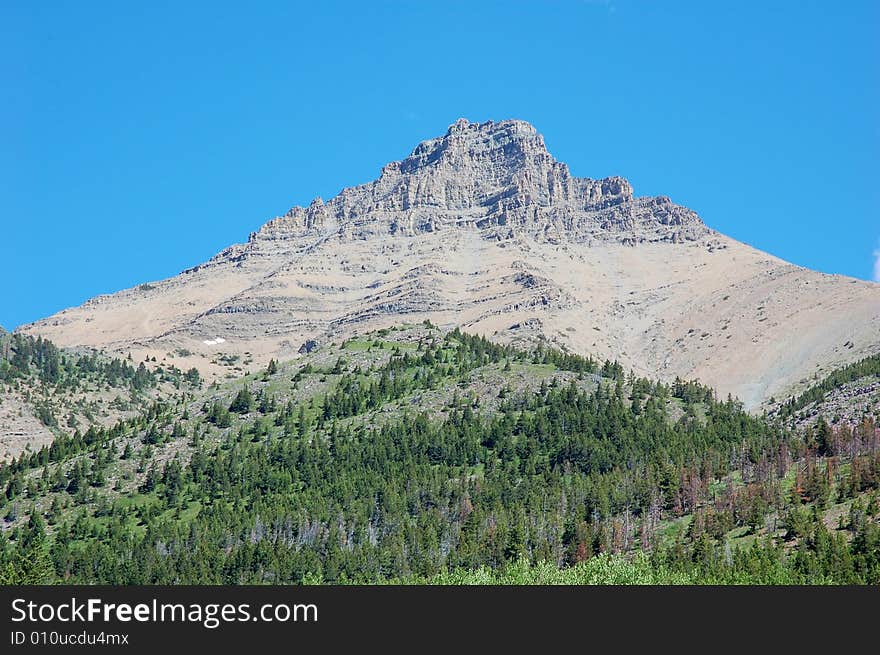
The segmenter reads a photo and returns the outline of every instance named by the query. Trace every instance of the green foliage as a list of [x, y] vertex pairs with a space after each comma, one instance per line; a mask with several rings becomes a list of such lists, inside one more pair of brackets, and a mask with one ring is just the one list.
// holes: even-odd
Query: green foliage
[[201, 377], [199, 371], [193, 367], [186, 372], [184, 376], [185, 381], [192, 386], [197, 387], [201, 387]]
[[[622, 367], [545, 348], [524, 352], [456, 331], [404, 347], [386, 344], [380, 364], [366, 371], [341, 357], [317, 371], [309, 362], [295, 376], [334, 375], [319, 396], [296, 402], [273, 385], [282, 368], [252, 377], [234, 392], [212, 390], [188, 409], [157, 402], [138, 418], [57, 439], [52, 445], [0, 468], [7, 506], [53, 496], [51, 518], [59, 523], [47, 538], [38, 526], [16, 527], [0, 546], [0, 567], [15, 581], [39, 571], [40, 553], [50, 553], [54, 575], [72, 582], [113, 584], [367, 582], [614, 584], [880, 582], [876, 521], [865, 504], [848, 519], [849, 540], [825, 529], [817, 509], [846, 488], [852, 496], [877, 487], [880, 460], [872, 449], [873, 426], [846, 435], [832, 430], [823, 437], [831, 454], [850, 452], [847, 470], [834, 469], [818, 448], [762, 418], [749, 415], [736, 400], [718, 401], [710, 388], [679, 380], [669, 386], [623, 373]], [[458, 395], [439, 414], [401, 409], [415, 393], [453, 387], [485, 365], [505, 374], [537, 367], [549, 374], [534, 391], [493, 390], [493, 411], [484, 413], [466, 394]], [[112, 493], [111, 470], [139, 465], [131, 496]], [[774, 511], [784, 518], [788, 548], [760, 536], [766, 518]], [[688, 529], [667, 541], [660, 532], [661, 521], [692, 516]], [[735, 527], [756, 535], [750, 548], [732, 548], [727, 540]], [[794, 455], [798, 466], [793, 491], [783, 493], [780, 480]], [[395, 410], [381, 422], [370, 418], [391, 404]]]
[[4, 538], [0, 543], [0, 554], [4, 555], [0, 561], [0, 585], [33, 585], [50, 584], [56, 581], [55, 571], [49, 550], [42, 518], [36, 514], [31, 516], [26, 528], [20, 531], [18, 538], [18, 547], [10, 553]]
[[869, 376], [880, 376], [880, 355], [874, 355], [834, 371], [818, 383], [810, 387], [799, 396], [788, 401], [779, 410], [780, 416], [785, 417], [791, 416], [801, 409], [813, 403], [822, 401], [829, 392], [842, 386], [847, 383]]
[[684, 585], [701, 583], [699, 577], [687, 572], [674, 570], [663, 564], [652, 563], [649, 557], [642, 552], [632, 558], [616, 555], [604, 554], [566, 568], [561, 568], [552, 562], [543, 561], [533, 564], [522, 557], [497, 570], [482, 566], [474, 570], [460, 568], [428, 577], [413, 576], [408, 578], [390, 580], [390, 584], [475, 585]]
[[228, 411], [240, 414], [247, 414], [254, 410], [254, 398], [249, 388], [245, 385], [238, 393], [232, 402]]
[[113, 387], [128, 386], [136, 391], [146, 389], [157, 385], [157, 377], [141, 363], [136, 369], [122, 358], [107, 359], [95, 353], [87, 355], [73, 354], [61, 350], [51, 342], [41, 337], [32, 337], [16, 333], [0, 351], [0, 379], [10, 380], [35, 375], [43, 384], [75, 387], [79, 381], [87, 377]]

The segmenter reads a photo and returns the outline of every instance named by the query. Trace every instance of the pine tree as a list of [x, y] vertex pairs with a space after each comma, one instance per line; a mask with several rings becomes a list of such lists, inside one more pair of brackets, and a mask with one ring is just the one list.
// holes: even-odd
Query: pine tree
[[833, 445], [834, 437], [833, 430], [824, 417], [820, 417], [816, 426], [815, 436], [817, 452], [818, 455], [823, 456], [831, 454]]
[[237, 394], [229, 408], [229, 411], [241, 414], [246, 414], [253, 411], [254, 403], [253, 396], [249, 388], [245, 386]]

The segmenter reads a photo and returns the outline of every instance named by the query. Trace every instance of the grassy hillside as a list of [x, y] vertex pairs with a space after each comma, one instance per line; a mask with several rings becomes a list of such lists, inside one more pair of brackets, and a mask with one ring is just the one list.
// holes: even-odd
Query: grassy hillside
[[822, 417], [834, 423], [843, 422], [853, 423], [865, 418], [880, 419], [880, 355], [875, 355], [833, 371], [798, 395], [778, 404], [772, 413], [791, 425], [804, 426], [814, 424]]
[[0, 468], [0, 512], [5, 516], [0, 544], [0, 568], [6, 582], [51, 581], [127, 583], [467, 582], [488, 577], [503, 582], [630, 580], [700, 582], [880, 582], [880, 542], [876, 493], [880, 471], [879, 435], [873, 422], [801, 433], [745, 412], [736, 400], [719, 401], [710, 389], [684, 380], [667, 385], [627, 375], [621, 367], [543, 347], [524, 352], [456, 331], [444, 333], [427, 324], [383, 331], [331, 345], [296, 361], [269, 364], [267, 370], [200, 391], [190, 388], [152, 403], [145, 412], [109, 427], [93, 426]]
[[201, 384], [197, 370], [183, 372], [174, 367], [151, 362], [134, 362], [129, 359], [107, 357], [97, 351], [60, 349], [49, 341], [18, 334], [0, 333], [0, 461], [34, 450], [58, 437], [73, 435], [78, 430], [85, 432], [90, 426], [110, 426], [121, 418], [129, 418], [139, 415], [157, 398], [170, 396], [178, 392], [198, 390]]

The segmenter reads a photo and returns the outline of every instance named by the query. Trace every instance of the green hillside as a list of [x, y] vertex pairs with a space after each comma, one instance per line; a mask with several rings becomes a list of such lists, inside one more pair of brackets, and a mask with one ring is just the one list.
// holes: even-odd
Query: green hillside
[[0, 565], [5, 582], [144, 583], [465, 582], [565, 582], [880, 583], [880, 531], [877, 524], [880, 451], [875, 423], [800, 432], [746, 413], [735, 399], [718, 400], [711, 390], [693, 382], [660, 383], [628, 375], [620, 366], [543, 347], [521, 351], [456, 331], [445, 333], [427, 324], [383, 331], [326, 347], [294, 362], [271, 362], [266, 371], [202, 390], [187, 388], [153, 403], [143, 413], [108, 427], [90, 427], [0, 468], [0, 515], [5, 516], [0, 544]]
[[798, 395], [778, 404], [772, 413], [790, 424], [802, 426], [816, 422], [820, 416], [835, 423], [840, 421], [855, 422], [865, 417], [880, 418], [880, 355], [875, 355], [833, 371]]
[[[185, 373], [175, 367], [134, 362], [130, 358], [110, 357], [96, 351], [60, 349], [48, 340], [18, 334], [0, 333], [0, 408], [6, 403], [13, 404], [34, 415], [50, 439], [70, 437], [78, 430], [85, 431], [91, 426], [110, 426], [120, 418], [137, 416], [158, 398], [199, 389], [202, 383], [195, 368]], [[15, 419], [7, 414], [4, 419], [8, 421]], [[17, 455], [20, 447], [13, 450]], [[0, 451], [0, 462], [4, 453]]]

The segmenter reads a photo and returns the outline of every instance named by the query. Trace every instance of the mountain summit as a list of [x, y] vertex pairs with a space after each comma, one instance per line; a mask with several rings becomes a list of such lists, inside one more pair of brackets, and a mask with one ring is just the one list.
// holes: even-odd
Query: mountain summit
[[269, 221], [247, 239], [174, 277], [97, 298], [22, 328], [23, 332], [43, 335], [62, 345], [89, 345], [187, 368], [194, 366], [206, 376], [225, 376], [278, 359], [294, 357], [323, 343], [396, 324], [429, 320], [443, 328], [459, 327], [504, 341], [545, 340], [572, 351], [613, 359], [647, 377], [696, 378], [755, 407], [806, 386], [817, 374], [880, 351], [880, 285], [813, 272], [787, 263], [709, 229], [696, 214], [664, 197], [636, 197], [625, 178], [579, 179], [549, 154], [539, 133], [528, 123], [514, 120], [474, 123], [460, 118], [442, 136], [422, 142], [405, 159], [385, 165], [376, 181], [345, 189], [325, 203], [321, 198]]
[[325, 205], [319, 198], [307, 208], [294, 207], [286, 215], [267, 224], [258, 235], [273, 238], [340, 229], [357, 239], [384, 234], [414, 234], [463, 225], [489, 231], [483, 237], [503, 239], [522, 232], [548, 240], [608, 239], [633, 242], [698, 238], [708, 232], [696, 214], [663, 197], [634, 199], [631, 184], [620, 176], [597, 180], [573, 177], [566, 164], [556, 161], [546, 149], [542, 136], [528, 123], [516, 120], [476, 123], [461, 119], [451, 125], [444, 136], [421, 142], [405, 160], [386, 164], [376, 182], [346, 189]]

